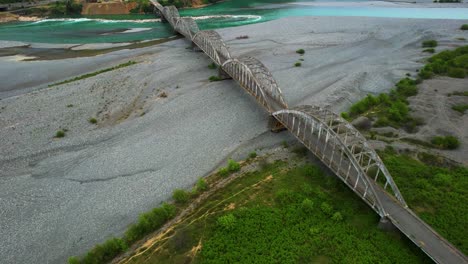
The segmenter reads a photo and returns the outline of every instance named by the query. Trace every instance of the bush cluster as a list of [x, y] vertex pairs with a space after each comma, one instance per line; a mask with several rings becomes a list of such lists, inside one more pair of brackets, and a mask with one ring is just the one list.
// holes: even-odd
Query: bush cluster
[[468, 24], [464, 24], [459, 28], [462, 30], [468, 30]]
[[437, 47], [438, 43], [436, 40], [425, 40], [427, 41], [423, 41], [422, 46], [423, 47], [428, 48], [432, 48]]
[[300, 49], [296, 50], [296, 54], [297, 53], [301, 55], [305, 54], [305, 50], [303, 49]]
[[437, 136], [432, 138], [431, 143], [438, 147], [438, 148], [445, 149], [450, 149], [450, 150], [458, 148], [460, 144], [460, 142], [457, 137], [451, 136]]
[[190, 194], [184, 190], [180, 189], [175, 189], [172, 196], [176, 203], [183, 204], [188, 202], [190, 198]]
[[112, 238], [101, 244], [96, 246], [92, 249], [82, 258], [74, 257], [70, 257], [68, 261], [69, 264], [85, 264], [106, 263], [110, 261], [120, 254], [126, 251], [131, 244], [142, 238], [146, 235], [158, 229], [170, 219], [174, 217], [176, 213], [176, 206], [164, 203], [161, 207], [155, 208], [151, 211], [140, 215], [138, 222], [130, 226], [125, 233], [123, 238]]
[[467, 75], [468, 69], [468, 46], [464, 46], [451, 51], [444, 51], [437, 54], [429, 58], [429, 63], [424, 67], [423, 67], [419, 73], [419, 77], [423, 79], [428, 79], [436, 75], [446, 75], [450, 77], [457, 78], [463, 78]]
[[236, 172], [240, 170], [240, 164], [234, 160], [233, 159], [229, 159], [228, 162], [227, 167], [225, 167], [221, 168], [218, 172], [218, 174], [224, 177], [228, 176], [229, 175], [234, 172]]
[[216, 69], [217, 67], [217, 66], [214, 62], [208, 65], [209, 70], [210, 69]]
[[222, 81], [223, 79], [217, 76], [210, 76], [209, 79], [210, 82]]

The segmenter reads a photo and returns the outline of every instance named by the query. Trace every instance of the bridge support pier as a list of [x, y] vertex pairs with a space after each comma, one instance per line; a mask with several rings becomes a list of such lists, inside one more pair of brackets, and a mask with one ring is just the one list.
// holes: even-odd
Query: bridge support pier
[[200, 52], [202, 51], [192, 40], [191, 44], [191, 48], [193, 51]]
[[396, 229], [396, 228], [390, 220], [386, 217], [382, 217], [379, 222], [378, 224], [378, 228], [385, 231], [392, 231]]
[[275, 118], [276, 117], [270, 116], [268, 122], [268, 126], [272, 133], [278, 133], [282, 131], [286, 130], [286, 127]]
[[225, 72], [221, 67], [218, 67], [218, 77], [223, 80], [228, 79], [232, 79], [232, 77]]

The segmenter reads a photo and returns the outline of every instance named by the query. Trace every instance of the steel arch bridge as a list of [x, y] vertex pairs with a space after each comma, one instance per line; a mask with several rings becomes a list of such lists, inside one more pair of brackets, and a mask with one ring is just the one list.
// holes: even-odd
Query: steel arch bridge
[[247, 92], [254, 96], [259, 103], [265, 107], [270, 114], [279, 109], [287, 109], [288, 106], [284, 99], [281, 91], [271, 73], [265, 65], [256, 59], [251, 57], [243, 57], [231, 59], [222, 64], [222, 69], [241, 85]]
[[369, 145], [364, 137], [351, 125], [345, 120], [331, 111], [315, 106], [305, 105], [307, 106], [300, 106], [290, 109], [286, 109], [275, 112], [273, 116], [280, 122], [300, 141], [328, 167], [350, 188], [370, 206], [382, 217], [386, 217], [388, 215], [375, 190], [379, 175], [384, 179], [384, 189], [390, 186], [393, 193], [402, 206], [407, 207], [407, 205], [394, 181], [375, 151]]
[[277, 123], [287, 129], [329, 168], [352, 190], [375, 211], [384, 219], [388, 219], [404, 234], [437, 263], [468, 263], [467, 257], [442, 237], [409, 209], [394, 180], [377, 154], [362, 135], [351, 124], [331, 111], [315, 106], [300, 106], [289, 109], [287, 104], [279, 87], [268, 68], [255, 58], [249, 57], [236, 58], [231, 55], [227, 46], [219, 34], [215, 31], [201, 31], [195, 21], [191, 18], [181, 18], [175, 6], [164, 7], [155, 0], [150, 0], [163, 20], [167, 20], [174, 30], [189, 39], [193, 45], [197, 47], [209, 56], [220, 68], [220, 74], [229, 76], [251, 95], [270, 113]]

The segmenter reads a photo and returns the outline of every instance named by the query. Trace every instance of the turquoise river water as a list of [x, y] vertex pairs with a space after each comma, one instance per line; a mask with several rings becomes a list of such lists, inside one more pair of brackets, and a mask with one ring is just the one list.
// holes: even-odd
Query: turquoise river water
[[[294, 1], [262, 0], [253, 1], [247, 0], [232, 0], [198, 9], [185, 9], [180, 11], [181, 16], [190, 16], [196, 19], [201, 29], [210, 29], [242, 25], [263, 22], [284, 17], [297, 16], [354, 16], [377, 17], [410, 18], [453, 19], [468, 19], [468, 8], [426, 8], [364, 7], [358, 7], [350, 5], [346, 5], [346, 1], [336, 1], [333, 6], [311, 6], [306, 4], [318, 2], [311, 0]], [[9, 40], [29, 42], [48, 43], [102, 43], [131, 42], [168, 37], [174, 34], [168, 25], [159, 22], [154, 15], [115, 15], [113, 16], [92, 16], [84, 17], [47, 19], [34, 22], [21, 22], [9, 23], [0, 25], [0, 40]]]

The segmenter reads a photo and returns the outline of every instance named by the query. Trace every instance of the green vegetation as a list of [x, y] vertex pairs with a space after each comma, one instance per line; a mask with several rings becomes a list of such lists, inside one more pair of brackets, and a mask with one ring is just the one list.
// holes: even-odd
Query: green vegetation
[[437, 47], [438, 43], [436, 40], [427, 40], [422, 42], [422, 47], [427, 48], [432, 48]]
[[217, 67], [217, 66], [214, 62], [208, 65], [209, 70], [210, 69], [216, 69]]
[[57, 83], [49, 85], [49, 87], [51, 87], [63, 84], [69, 83], [80, 80], [88, 78], [107, 72], [118, 69], [136, 64], [138, 62], [133, 61], [129, 61], [126, 63], [124, 63], [116, 66], [91, 73], [90, 73], [76, 77], [72, 79], [67, 80]]
[[222, 81], [223, 79], [217, 76], [210, 76], [209, 79], [210, 82]]
[[118, 255], [126, 251], [131, 244], [142, 238], [146, 235], [158, 229], [170, 219], [174, 217], [177, 211], [176, 207], [174, 205], [164, 204], [161, 207], [155, 208], [151, 211], [140, 215], [138, 222], [130, 226], [123, 238], [111, 238], [102, 244], [96, 246], [92, 249], [84, 256], [82, 258], [74, 257], [70, 257], [68, 261], [69, 264], [76, 264], [80, 263], [83, 264], [106, 263], [110, 261]]
[[300, 67], [302, 65], [301, 62], [297, 62], [293, 65], [296, 67]]
[[301, 55], [305, 54], [305, 50], [303, 49], [300, 49], [296, 50], [296, 54], [297, 53]]
[[208, 190], [208, 185], [205, 180], [206, 179], [201, 178], [197, 181], [196, 186], [196, 192], [199, 193], [203, 192], [207, 190]]
[[183, 204], [188, 202], [190, 198], [190, 194], [188, 193], [184, 190], [180, 189], [177, 189], [173, 191], [173, 195], [172, 196], [176, 203], [178, 203]]
[[441, 52], [428, 59], [429, 63], [423, 67], [419, 73], [419, 77], [423, 79], [428, 79], [436, 75], [447, 75], [451, 77], [458, 78], [464, 78], [468, 71], [468, 46], [464, 46], [454, 50]]
[[240, 164], [232, 159], [229, 159], [226, 167], [221, 168], [218, 172], [219, 175], [225, 177], [231, 174], [232, 173], [236, 172], [240, 170]]
[[427, 48], [429, 49], [424, 49], [423, 52], [431, 53], [435, 53], [435, 49], [433, 48]]
[[433, 138], [432, 137], [431, 143], [437, 147], [441, 149], [455, 149], [459, 147], [460, 144], [459, 139], [453, 136], [437, 136]]
[[396, 89], [391, 90], [389, 94], [383, 93], [377, 96], [369, 95], [352, 105], [349, 112], [340, 114], [342, 117], [349, 120], [363, 114], [372, 119], [376, 119], [376, 123], [372, 124], [376, 127], [391, 126], [397, 128], [404, 127], [409, 132], [414, 132], [417, 126], [423, 124], [422, 120], [410, 116], [408, 105], [406, 98], [417, 94], [417, 86], [418, 81], [408, 78], [406, 78], [399, 81], [396, 85]]
[[49, 4], [49, 10], [52, 16], [53, 15], [59, 16], [62, 15], [80, 15], [83, 7], [81, 3], [76, 3], [76, 2], [72, 0], [68, 0], [66, 1], [58, 1], [52, 4]]
[[468, 196], [465, 194], [468, 189], [468, 168], [452, 166], [453, 167], [440, 167], [434, 166], [437, 164], [441, 166], [443, 158], [427, 154], [417, 156], [427, 163], [422, 163], [409, 156], [395, 154], [392, 150], [388, 150], [380, 154], [387, 168], [391, 174], [410, 207], [427, 223], [464, 253], [468, 254], [468, 229], [465, 228], [466, 224], [466, 215], [468, 215]]
[[227, 168], [229, 172], [236, 172], [240, 170], [240, 164], [233, 160], [234, 159], [230, 159], [228, 160], [228, 164]]
[[159, 238], [139, 256], [135, 256], [129, 263], [312, 263], [430, 263], [426, 256], [404, 236], [396, 233], [382, 231], [377, 228], [378, 216], [345, 185], [335, 177], [324, 174], [318, 167], [309, 164], [291, 168], [284, 162], [278, 161], [267, 165], [259, 171], [247, 173], [242, 177], [236, 179], [221, 190], [213, 194], [190, 215], [173, 226], [170, 234]]
[[68, 103], [67, 108], [70, 108], [74, 106], [73, 104], [69, 104]]
[[61, 138], [65, 137], [65, 131], [63, 130], [58, 130], [56, 133], [55, 137], [57, 138]]
[[[418, 126], [424, 123], [422, 120], [411, 116], [409, 112], [407, 98], [418, 93], [417, 85], [423, 80], [417, 79], [404, 78], [396, 84], [396, 89], [391, 90], [389, 94], [383, 93], [377, 96], [370, 95], [352, 105], [349, 112], [342, 113], [341, 116], [349, 121], [360, 115], [364, 115], [374, 120], [373, 127], [391, 126], [395, 128], [403, 127], [409, 132], [415, 132]], [[464, 46], [451, 51], [443, 51], [429, 58], [429, 62], [419, 73], [419, 77], [423, 79], [427, 79], [437, 74], [460, 78], [465, 77], [468, 72], [468, 46]], [[460, 95], [463, 93], [453, 93], [453, 95]], [[461, 106], [456, 108], [461, 110]]]
[[130, 13], [134, 13], [132, 14], [139, 13], [143, 13], [148, 14], [153, 13], [154, 7], [150, 2], [149, 0], [133, 0], [129, 2], [135, 2], [137, 3], [136, 7], [130, 10]]
[[460, 92], [462, 91], [456, 91], [458, 92], [449, 93], [448, 96], [456, 95], [457, 96], [468, 96], [468, 91]]
[[461, 104], [459, 105], [454, 105], [452, 108], [452, 109], [461, 113], [464, 114], [467, 109], [468, 111], [468, 104]]
[[468, 30], [468, 24], [464, 24], [459, 28], [462, 30]]
[[95, 118], [90, 118], [88, 121], [92, 124], [96, 124], [97, 123], [97, 119]]
[[249, 153], [249, 158], [252, 159], [257, 157], [257, 153], [254, 151], [253, 151]]
[[[193, 1], [175, 0], [160, 0], [159, 3], [164, 6], [168, 6], [173, 5], [177, 7], [178, 8], [187, 7], [191, 7]], [[222, 0], [202, 0], [201, 3], [204, 4], [212, 4], [218, 2]]]

